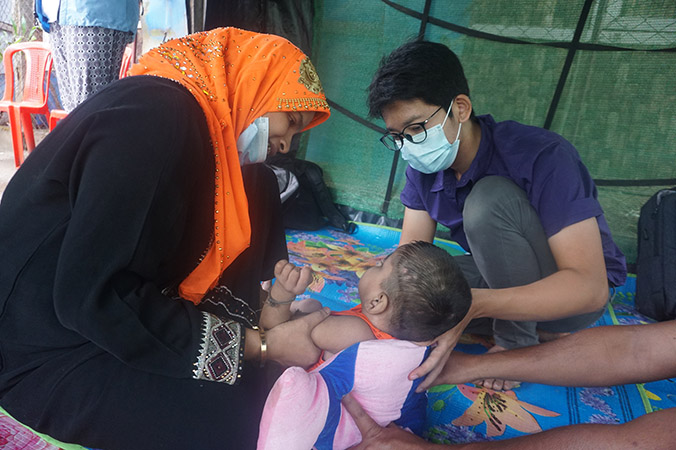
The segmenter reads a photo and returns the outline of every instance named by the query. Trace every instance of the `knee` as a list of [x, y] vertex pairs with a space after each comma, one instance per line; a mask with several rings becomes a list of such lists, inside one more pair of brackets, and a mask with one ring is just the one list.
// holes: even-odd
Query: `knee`
[[488, 176], [478, 181], [473, 187], [465, 202], [463, 209], [463, 221], [466, 229], [473, 228], [482, 224], [491, 222], [499, 212], [503, 210], [516, 200], [528, 202], [525, 192], [510, 179], [500, 176]]

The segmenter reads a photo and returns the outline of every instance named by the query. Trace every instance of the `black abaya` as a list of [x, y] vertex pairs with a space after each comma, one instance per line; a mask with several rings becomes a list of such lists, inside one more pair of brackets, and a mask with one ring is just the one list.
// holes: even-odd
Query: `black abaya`
[[[0, 404], [19, 421], [61, 440], [104, 449], [254, 448], [260, 413], [265, 395], [260, 376], [253, 368], [242, 369], [243, 331], [238, 324], [201, 310], [190, 302], [165, 296], [194, 268], [209, 242], [213, 226], [214, 164], [204, 114], [190, 93], [178, 84], [161, 78], [140, 76], [117, 81], [79, 106], [35, 149], [5, 189], [0, 211]], [[257, 216], [267, 218], [266, 233], [236, 260], [231, 275], [232, 290], [256, 309], [258, 281], [272, 276], [272, 264], [286, 253], [280, 221], [274, 220], [276, 182], [254, 182], [268, 202], [249, 196], [252, 227], [256, 231]], [[207, 372], [223, 381], [240, 381], [235, 385], [202, 379]], [[205, 341], [223, 346], [205, 355]], [[209, 366], [215, 356], [233, 366]], [[265, 179], [264, 169], [257, 168], [253, 180]]]

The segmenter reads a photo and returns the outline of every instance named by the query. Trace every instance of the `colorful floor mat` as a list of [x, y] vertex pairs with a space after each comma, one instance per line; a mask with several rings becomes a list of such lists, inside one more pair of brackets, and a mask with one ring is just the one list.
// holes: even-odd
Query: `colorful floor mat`
[[[435, 387], [428, 392], [428, 402], [425, 437], [437, 443], [460, 443], [504, 439], [565, 425], [581, 423], [622, 423], [649, 412], [676, 406], [676, 380], [670, 379], [652, 383], [590, 388], [568, 388], [526, 383], [510, 392], [498, 392], [469, 385], [448, 385]], [[357, 233], [350, 235], [331, 229], [325, 229], [314, 232], [287, 231], [290, 261], [300, 265], [310, 265], [319, 275], [311, 290], [300, 297], [314, 297], [333, 310], [344, 310], [358, 304], [357, 283], [364, 271], [396, 248], [399, 238], [399, 230], [367, 224], [358, 224]], [[35, 434], [16, 421], [0, 408], [0, 448], [10, 450], [85, 449], [79, 446], [61, 443], [47, 436]], [[630, 277], [626, 285], [618, 289], [607, 311], [593, 326], [651, 323], [634, 310], [635, 278]], [[482, 353], [492, 346], [492, 342], [479, 336], [465, 335], [458, 346], [459, 350], [474, 353]], [[435, 239], [436, 244], [453, 254], [463, 254], [463, 249], [455, 243]]]
[[92, 450], [78, 445], [68, 444], [61, 442], [46, 435], [38, 433], [20, 423], [8, 414], [4, 409], [0, 407], [0, 449], [7, 450]]
[[[343, 232], [328, 228], [312, 232], [291, 230], [287, 230], [287, 241], [290, 261], [298, 265], [309, 265], [319, 276], [319, 282], [313, 284], [313, 290], [305, 293], [300, 298], [314, 297], [333, 310], [340, 311], [351, 308], [359, 303], [357, 288], [359, 279], [364, 271], [396, 249], [399, 239], [400, 230], [369, 224], [359, 224], [356, 233], [349, 235]], [[435, 244], [455, 255], [466, 253], [458, 244], [449, 241], [435, 240]]]
[[[428, 407], [425, 437], [437, 443], [458, 443], [504, 439], [561, 426], [583, 423], [617, 424], [626, 422], [649, 412], [676, 406], [676, 380], [670, 379], [651, 383], [589, 388], [574, 388], [525, 383], [510, 392], [498, 392], [469, 385], [449, 385], [432, 388], [428, 393]], [[592, 326], [638, 324], [653, 322], [634, 311], [633, 294], [635, 290], [635, 278], [630, 278], [627, 284], [620, 289], [604, 315]], [[463, 351], [478, 353], [485, 351], [491, 344], [471, 336], [466, 336], [458, 348]]]
[[[568, 388], [526, 383], [510, 392], [498, 392], [469, 385], [448, 385], [436, 387], [429, 391], [425, 437], [437, 443], [460, 443], [504, 439], [566, 425], [582, 423], [622, 423], [652, 411], [676, 406], [676, 385], [674, 379], [645, 384], [587, 388]], [[314, 232], [287, 231], [290, 260], [297, 264], [307, 264], [321, 274], [322, 285], [318, 286], [318, 292], [307, 292], [303, 297], [313, 296], [334, 310], [348, 309], [358, 303], [357, 286], [359, 277], [376, 260], [383, 257], [395, 249], [399, 239], [399, 230], [360, 223], [357, 233], [350, 235], [327, 229]], [[636, 312], [633, 306], [635, 278], [630, 277], [626, 285], [618, 289], [607, 311], [593, 326], [636, 324], [652, 322]], [[458, 346], [459, 350], [474, 353], [482, 353], [492, 346], [492, 342], [479, 336], [466, 335]], [[437, 240], [436, 244], [445, 248], [453, 254], [463, 254], [463, 249], [453, 242]]]

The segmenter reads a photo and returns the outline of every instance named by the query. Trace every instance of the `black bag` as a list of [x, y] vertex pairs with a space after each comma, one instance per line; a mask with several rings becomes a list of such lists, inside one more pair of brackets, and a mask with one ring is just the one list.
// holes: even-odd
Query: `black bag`
[[[298, 182], [298, 187], [293, 194], [283, 200], [282, 211], [285, 228], [304, 230], [316, 230], [328, 225], [350, 234], [356, 230], [355, 224], [350, 222], [339, 210], [333, 201], [329, 190], [324, 181], [322, 169], [316, 164], [312, 162], [282, 155], [268, 158], [266, 162], [274, 168], [281, 168], [293, 174]], [[288, 184], [289, 176], [280, 176], [277, 170], [281, 193], [285, 193], [282, 187]]]
[[638, 223], [638, 241], [636, 305], [639, 312], [658, 321], [670, 320], [676, 318], [676, 187], [662, 190], [654, 194], [642, 207]]

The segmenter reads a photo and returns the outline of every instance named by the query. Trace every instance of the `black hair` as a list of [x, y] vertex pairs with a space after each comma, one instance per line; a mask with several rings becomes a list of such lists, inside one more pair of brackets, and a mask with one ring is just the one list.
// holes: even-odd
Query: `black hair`
[[380, 285], [388, 295], [393, 305], [390, 334], [399, 339], [421, 342], [436, 338], [456, 325], [466, 316], [471, 304], [471, 291], [468, 283], [456, 261], [448, 252], [430, 243], [419, 241], [415, 241], [401, 246], [391, 255], [393, 268], [391, 276]]
[[426, 41], [414, 40], [406, 43], [396, 49], [382, 60], [369, 87], [368, 104], [370, 117], [381, 117], [383, 108], [395, 101], [402, 100], [420, 99], [431, 105], [442, 106], [446, 111], [451, 101], [458, 95], [463, 93], [469, 97], [469, 87], [461, 64], [456, 54], [443, 44]]

